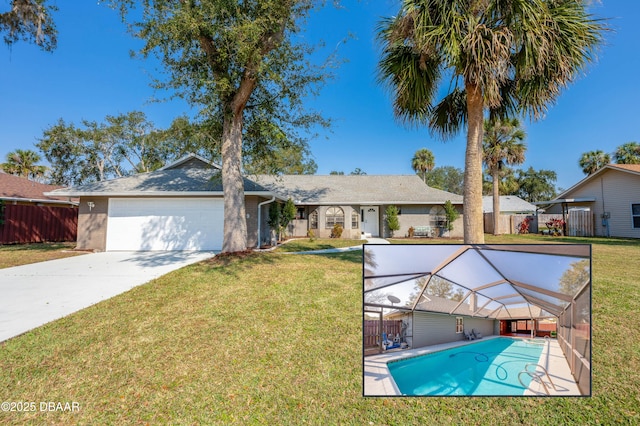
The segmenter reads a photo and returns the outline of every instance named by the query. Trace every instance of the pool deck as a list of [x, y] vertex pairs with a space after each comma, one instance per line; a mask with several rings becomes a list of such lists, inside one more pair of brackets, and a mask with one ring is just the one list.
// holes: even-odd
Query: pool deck
[[[459, 341], [413, 349], [400, 350], [364, 357], [364, 396], [398, 396], [402, 395], [393, 380], [387, 367], [388, 362], [422, 355], [456, 347], [477, 343], [477, 341]], [[552, 396], [582, 396], [571, 374], [569, 365], [556, 339], [548, 339], [538, 338], [533, 340], [545, 343], [541, 356], [538, 363], [547, 370], [557, 390], [550, 385], [547, 378], [543, 378]], [[535, 381], [532, 381], [531, 386], [525, 391], [524, 396], [546, 396], [543, 386]], [[488, 336], [481, 339], [486, 340], [501, 337], [499, 336]]]

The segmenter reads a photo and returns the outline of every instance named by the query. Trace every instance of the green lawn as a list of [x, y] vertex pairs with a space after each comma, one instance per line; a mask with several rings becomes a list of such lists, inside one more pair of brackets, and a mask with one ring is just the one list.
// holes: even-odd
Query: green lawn
[[308, 239], [295, 239], [283, 244], [276, 249], [277, 252], [294, 252], [318, 250], [349, 247], [361, 245], [366, 242], [366, 240], [338, 239], [315, 239], [312, 241]]
[[83, 252], [76, 252], [72, 251], [76, 244], [74, 243], [39, 243], [35, 244], [7, 245], [0, 245], [0, 269], [10, 267], [56, 259], [83, 254]]
[[[636, 424], [640, 421], [640, 332], [637, 318], [640, 311], [640, 241], [579, 239], [580, 243], [593, 241], [593, 398], [362, 398], [361, 311], [361, 251], [330, 255], [286, 255], [275, 253], [252, 254], [238, 259], [228, 257], [187, 267], [121, 295], [0, 345], [0, 401], [30, 401], [79, 402], [79, 413], [30, 413], [0, 412], [0, 424], [273, 424], [362, 425], [461, 424], [485, 425]], [[538, 237], [487, 237], [489, 243], [536, 242]], [[574, 241], [547, 237], [544, 242]]]

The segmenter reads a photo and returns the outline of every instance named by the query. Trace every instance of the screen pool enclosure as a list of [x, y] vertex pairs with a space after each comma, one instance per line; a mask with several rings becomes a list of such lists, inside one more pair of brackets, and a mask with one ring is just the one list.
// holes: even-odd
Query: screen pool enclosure
[[[416, 348], [472, 339], [475, 335], [516, 335], [525, 331], [529, 337], [544, 336], [557, 340], [582, 395], [589, 395], [591, 391], [591, 246], [583, 244], [481, 245], [368, 245], [364, 246], [363, 266], [364, 346], [366, 355], [368, 342], [379, 353], [389, 350], [400, 351], [407, 347]], [[383, 331], [392, 323], [401, 324], [397, 333]], [[368, 337], [366, 329], [369, 323], [380, 325]], [[552, 325], [551, 331], [544, 325]]]

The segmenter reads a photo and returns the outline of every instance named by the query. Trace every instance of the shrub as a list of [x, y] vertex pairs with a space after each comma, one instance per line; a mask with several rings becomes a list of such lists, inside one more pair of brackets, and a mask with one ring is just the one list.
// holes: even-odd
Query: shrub
[[389, 205], [386, 209], [385, 213], [387, 217], [386, 217], [389, 230], [390, 230], [391, 236], [393, 236], [394, 232], [400, 229], [398, 214], [399, 213], [397, 207], [393, 205]]
[[518, 229], [518, 233], [521, 234], [528, 234], [529, 232], [530, 224], [533, 218], [527, 217], [519, 224]]
[[311, 229], [309, 229], [307, 233], [307, 237], [309, 238], [310, 242], [314, 242], [316, 237], [314, 231]]
[[341, 238], [342, 232], [343, 232], [343, 228], [342, 225], [336, 223], [333, 227], [331, 233], [330, 237], [333, 238]]
[[413, 226], [411, 226], [408, 230], [408, 236], [409, 238], [413, 238], [415, 233], [415, 230]]
[[551, 235], [556, 236], [562, 235], [565, 223], [564, 219], [560, 219], [554, 218], [547, 222], [545, 222], [545, 224], [549, 230]]
[[455, 208], [452, 204], [450, 200], [447, 200], [444, 205], [446, 221], [447, 221], [446, 226], [447, 231], [452, 231], [454, 228], [453, 222], [459, 217], [459, 214]]

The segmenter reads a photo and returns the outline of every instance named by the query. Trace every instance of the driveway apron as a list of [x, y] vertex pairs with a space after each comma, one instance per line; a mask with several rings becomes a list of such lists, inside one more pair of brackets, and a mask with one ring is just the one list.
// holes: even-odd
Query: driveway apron
[[0, 270], [0, 342], [24, 333], [32, 329], [117, 295], [184, 266], [213, 257], [214, 252], [103, 252], [15, 267]]

